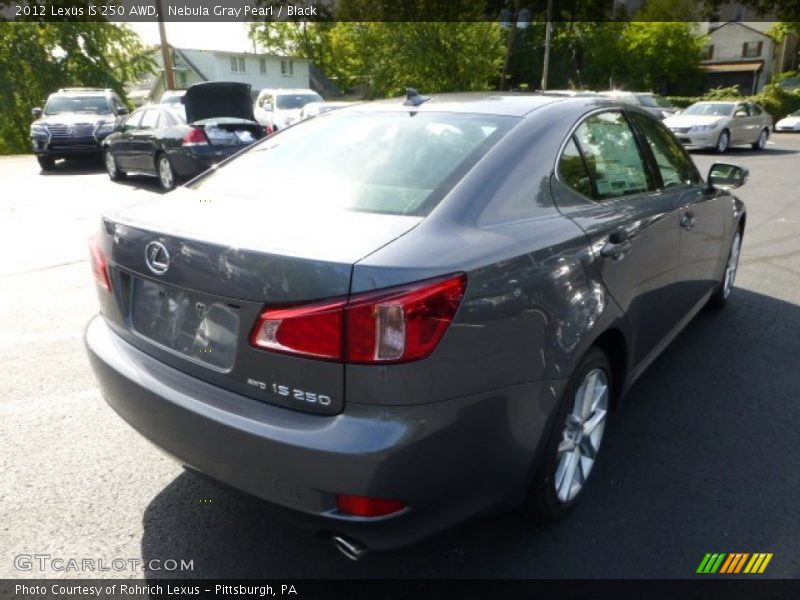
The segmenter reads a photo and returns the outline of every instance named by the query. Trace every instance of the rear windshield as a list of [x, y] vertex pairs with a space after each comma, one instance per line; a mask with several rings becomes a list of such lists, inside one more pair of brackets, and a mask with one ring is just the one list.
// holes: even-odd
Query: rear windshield
[[442, 113], [341, 113], [334, 111], [323, 117], [302, 122], [267, 139], [224, 166], [209, 173], [188, 186], [211, 195], [232, 195], [260, 200], [302, 210], [347, 210], [402, 215], [426, 215], [452, 187], [519, 119], [511, 117]]
[[653, 95], [645, 94], [643, 95], [639, 95], [638, 98], [641, 105], [648, 107], [669, 108], [673, 108], [673, 105], [666, 99], [657, 95]]
[[276, 103], [278, 109], [283, 110], [299, 109], [311, 102], [318, 102], [323, 101], [321, 97], [315, 94], [282, 94], [277, 96]]
[[72, 113], [108, 114], [112, 112], [111, 105], [108, 99], [103, 96], [51, 96], [47, 102], [44, 111], [45, 114]]

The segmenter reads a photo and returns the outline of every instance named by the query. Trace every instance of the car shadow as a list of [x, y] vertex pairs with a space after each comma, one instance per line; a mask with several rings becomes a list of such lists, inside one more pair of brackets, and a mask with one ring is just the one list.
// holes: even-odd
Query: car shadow
[[702, 311], [642, 377], [610, 421], [602, 459], [597, 463], [588, 495], [567, 518], [547, 526], [532, 524], [513, 514], [481, 518], [394, 552], [372, 553], [356, 564], [339, 555], [330, 543], [272, 515], [259, 501], [226, 491], [185, 471], [153, 498], [143, 516], [142, 556], [144, 560], [159, 559], [193, 560], [193, 570], [175, 572], [145, 571], [146, 577], [271, 578], [434, 578], [691, 577], [706, 551], [774, 551], [771, 576], [798, 577], [796, 555], [796, 500], [800, 492], [794, 457], [800, 416], [800, 369], [787, 367], [787, 357], [800, 357], [800, 306], [744, 289], [737, 289], [723, 312]]
[[123, 185], [137, 190], [141, 190], [162, 195], [168, 193], [168, 191], [163, 189], [160, 185], [157, 178], [145, 175], [128, 173], [123, 179], [119, 179], [114, 182], [116, 184]]
[[721, 163], [727, 158], [746, 157], [773, 156], [797, 154], [800, 153], [800, 150], [796, 150], [783, 148], [776, 148], [769, 146], [761, 150], [755, 150], [749, 147], [741, 146], [743, 147], [732, 147], [722, 154], [717, 153], [714, 149], [698, 148], [689, 149], [691, 154], [701, 154], [714, 155], [718, 157]]
[[44, 176], [54, 176], [77, 175], [95, 174], [106, 171], [104, 166], [99, 158], [89, 157], [83, 158], [73, 158], [58, 160], [56, 161], [53, 169], [48, 171], [40, 170], [40, 174]]

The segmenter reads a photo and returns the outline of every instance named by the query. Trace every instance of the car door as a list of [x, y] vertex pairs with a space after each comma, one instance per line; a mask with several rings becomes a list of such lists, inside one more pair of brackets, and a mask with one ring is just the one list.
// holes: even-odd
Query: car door
[[722, 268], [724, 239], [726, 239], [723, 199], [719, 198], [716, 191], [706, 186], [691, 158], [683, 147], [664, 126], [639, 114], [630, 116], [645, 141], [657, 169], [663, 192], [673, 196], [678, 207], [680, 232], [678, 281], [672, 298], [681, 315], [689, 314], [718, 283]]
[[750, 121], [750, 112], [747, 103], [737, 103], [734, 109], [732, 118], [730, 119], [731, 141], [732, 144], [737, 144], [750, 143], [750, 130], [751, 126]]
[[131, 169], [148, 173], [155, 173], [156, 134], [161, 120], [160, 110], [151, 108], [145, 110], [138, 129], [131, 134], [130, 143]]
[[130, 148], [130, 140], [131, 136], [138, 128], [142, 117], [144, 113], [144, 109], [140, 109], [133, 112], [123, 123], [121, 130], [118, 135], [114, 134], [109, 141], [109, 148], [113, 155], [119, 169], [123, 170], [128, 170], [132, 168]]
[[578, 224], [585, 232], [593, 250], [600, 273], [612, 297], [626, 314], [633, 332], [632, 353], [634, 364], [639, 364], [663, 341], [681, 318], [672, 301], [679, 265], [679, 220], [675, 196], [660, 191], [651, 165], [623, 110], [610, 110], [592, 114], [579, 124], [565, 144], [551, 188], [560, 211]]

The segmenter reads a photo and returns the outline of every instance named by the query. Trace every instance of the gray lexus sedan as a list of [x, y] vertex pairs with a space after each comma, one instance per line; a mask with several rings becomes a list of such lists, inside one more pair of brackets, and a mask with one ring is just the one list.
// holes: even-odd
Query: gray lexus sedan
[[602, 447], [607, 418], [642, 372], [705, 305], [721, 308], [731, 294], [745, 225], [745, 206], [729, 190], [745, 183], [746, 169], [718, 162], [705, 182], [682, 146], [660, 122], [637, 107], [600, 98], [502, 94], [441, 95], [430, 99], [410, 93], [408, 98], [353, 106], [308, 120], [265, 139], [171, 193], [105, 214], [90, 253], [102, 312], [87, 325], [85, 338], [90, 360], [108, 403], [125, 421], [189, 469], [277, 505], [331, 539], [350, 558], [403, 545], [477, 515], [523, 506], [533, 518], [553, 519], [566, 514], [582, 497]]

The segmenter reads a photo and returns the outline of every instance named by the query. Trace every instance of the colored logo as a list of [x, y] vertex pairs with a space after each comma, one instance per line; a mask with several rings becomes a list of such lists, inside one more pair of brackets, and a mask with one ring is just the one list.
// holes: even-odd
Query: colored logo
[[699, 574], [762, 574], [766, 569], [773, 556], [773, 553], [706, 553], [696, 571]]

